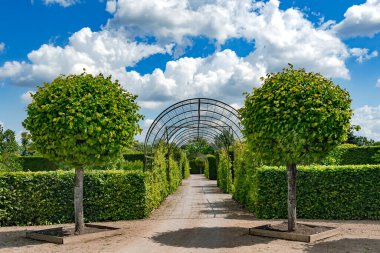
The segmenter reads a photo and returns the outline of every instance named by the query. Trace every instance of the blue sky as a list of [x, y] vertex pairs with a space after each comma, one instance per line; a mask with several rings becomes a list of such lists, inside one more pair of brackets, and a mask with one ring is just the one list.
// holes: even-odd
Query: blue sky
[[269, 72], [277, 71], [291, 63], [306, 70], [320, 72], [349, 91], [353, 100], [352, 104], [355, 114], [351, 123], [361, 125], [362, 129], [359, 134], [380, 141], [380, 0], [355, 1], [297, 0], [292, 1], [210, 0], [131, 0], [125, 1], [53, 0], [1, 1], [0, 6], [0, 122], [18, 134], [23, 131], [21, 123], [26, 116], [25, 108], [30, 101], [29, 92], [33, 92], [37, 85], [51, 81], [59, 74], [80, 73], [84, 67], [89, 72], [111, 74], [129, 91], [138, 95], [141, 111], [146, 117], [141, 124], [145, 130], [159, 113], [172, 103], [191, 97], [207, 97], [219, 99], [239, 108], [243, 103], [242, 93], [260, 85], [259, 78]]

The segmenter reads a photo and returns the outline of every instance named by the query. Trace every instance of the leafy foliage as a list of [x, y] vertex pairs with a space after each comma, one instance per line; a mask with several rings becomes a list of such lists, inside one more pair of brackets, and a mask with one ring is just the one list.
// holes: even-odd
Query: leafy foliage
[[43, 157], [37, 156], [22, 156], [18, 158], [22, 167], [23, 172], [24, 171], [53, 171], [59, 169], [58, 165]]
[[345, 143], [352, 144], [360, 146], [370, 146], [374, 144], [375, 143], [374, 140], [370, 139], [365, 138], [367, 137], [361, 136], [356, 136], [354, 133], [354, 131], [358, 131], [362, 128], [358, 125], [351, 125], [349, 129], [347, 139], [345, 142]]
[[[0, 225], [30, 225], [60, 223], [74, 222], [73, 190], [74, 182], [73, 183], [74, 171], [51, 171], [49, 172], [30, 172], [0, 173]], [[139, 172], [111, 171], [93, 171], [85, 174], [84, 187], [84, 206], [85, 216], [87, 221], [95, 221], [129, 219], [136, 219], [145, 217], [148, 213], [147, 211], [145, 177], [143, 173]]]
[[119, 156], [122, 148], [132, 143], [134, 135], [140, 132], [138, 121], [143, 117], [137, 113], [139, 109], [135, 101], [135, 96], [123, 90], [118, 82], [112, 82], [110, 76], [106, 78], [101, 75], [93, 76], [86, 73], [79, 75], [60, 76], [51, 83], [45, 83], [43, 87], [38, 87], [38, 91], [33, 95], [33, 101], [28, 106], [28, 116], [23, 125], [32, 135], [32, 139], [38, 151], [51, 160], [59, 162], [64, 162], [73, 167], [90, 166], [106, 163], [110, 160]]
[[190, 166], [189, 161], [185, 152], [181, 150], [180, 151], [179, 168], [180, 172], [181, 171], [183, 179], [185, 179], [189, 177], [190, 175]]
[[206, 158], [207, 156], [208, 165], [206, 169], [205, 170], [205, 176], [211, 180], [216, 180], [217, 178], [217, 160], [216, 156], [212, 155], [207, 155]]
[[303, 69], [296, 70], [291, 66], [281, 72], [268, 74], [261, 88], [254, 89], [252, 94], [246, 94], [244, 107], [240, 111], [241, 121], [244, 127], [243, 132], [249, 144], [250, 148], [260, 160], [268, 164], [280, 165], [291, 164], [307, 164], [318, 161], [328, 154], [334, 147], [343, 142], [346, 138], [352, 112], [350, 108], [350, 98], [348, 92], [321, 75], [311, 72], [307, 72]]
[[219, 152], [219, 157], [217, 175], [217, 185], [221, 188], [223, 192], [230, 193], [232, 193], [234, 188], [233, 187], [232, 176], [231, 167], [231, 163], [229, 158], [228, 151], [222, 148]]
[[[325, 166], [312, 166], [299, 167], [298, 174], [297, 200], [298, 204], [297, 208], [298, 216], [302, 218], [313, 219], [380, 219], [380, 191], [375, 189], [380, 189], [380, 165], [367, 165]], [[281, 167], [264, 167], [258, 168], [252, 180], [247, 182], [254, 186], [252, 196], [255, 196], [247, 203], [259, 218], [285, 218], [287, 215], [287, 208], [286, 197], [287, 193], [286, 174], [285, 168]]]
[[21, 166], [19, 162], [17, 157], [19, 148], [17, 143], [15, 139], [15, 135], [14, 131], [8, 129], [4, 131], [4, 130], [1, 124], [0, 127], [0, 171], [17, 171], [21, 170]]
[[380, 146], [358, 146], [351, 144], [344, 144], [337, 147], [330, 152], [328, 156], [321, 161], [321, 164], [326, 165], [349, 165], [372, 164], [380, 164], [380, 160], [376, 160], [376, 153], [380, 151]]
[[233, 134], [229, 131], [227, 130], [223, 130], [221, 134], [220, 134], [214, 138], [214, 143], [216, 147], [220, 148], [224, 148], [228, 149], [234, 142], [234, 138]]
[[184, 148], [188, 155], [197, 154], [205, 154], [203, 155], [210, 154], [214, 154], [214, 148], [204, 139], [200, 138], [200, 139], [194, 141], [186, 145]]

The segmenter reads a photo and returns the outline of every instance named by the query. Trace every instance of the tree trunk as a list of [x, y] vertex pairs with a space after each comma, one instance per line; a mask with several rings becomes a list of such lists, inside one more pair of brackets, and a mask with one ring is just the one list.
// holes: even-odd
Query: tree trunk
[[75, 233], [76, 235], [81, 234], [84, 230], [84, 224], [83, 203], [83, 183], [84, 171], [83, 167], [80, 167], [75, 169], [75, 179], [74, 198], [75, 218]]
[[292, 231], [296, 230], [296, 179], [296, 164], [292, 163], [293, 164], [288, 164], [286, 165], [287, 169], [288, 187], [288, 231]]

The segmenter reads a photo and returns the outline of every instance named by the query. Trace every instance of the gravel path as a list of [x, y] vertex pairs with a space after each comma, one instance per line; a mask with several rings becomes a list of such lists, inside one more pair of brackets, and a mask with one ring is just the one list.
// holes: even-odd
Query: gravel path
[[184, 180], [183, 185], [173, 194], [153, 213], [149, 219], [130, 221], [109, 222], [101, 223], [122, 228], [122, 235], [85, 242], [63, 245], [58, 245], [31, 240], [24, 238], [25, 230], [35, 230], [55, 226], [15, 227], [6, 227], [0, 228], [0, 252], [133, 252], [163, 252], [167, 253], [196, 252], [279, 252], [287, 253], [291, 252], [328, 253], [380, 253], [380, 221], [341, 221], [301, 220], [310, 224], [317, 224], [340, 227], [342, 232], [340, 235], [315, 243], [306, 243], [281, 240], [252, 236], [248, 235], [248, 228], [269, 223], [279, 223], [283, 220], [258, 220], [251, 214], [245, 211], [233, 200], [229, 194], [223, 194], [216, 186], [216, 182], [205, 179], [202, 175], [192, 175], [189, 180]]

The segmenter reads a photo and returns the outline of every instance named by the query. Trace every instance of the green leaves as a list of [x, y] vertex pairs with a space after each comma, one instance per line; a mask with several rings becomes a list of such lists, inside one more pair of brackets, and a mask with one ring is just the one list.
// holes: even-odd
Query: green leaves
[[292, 66], [281, 72], [268, 74], [261, 88], [255, 88], [251, 94], [246, 94], [245, 105], [240, 111], [241, 122], [244, 127], [243, 133], [247, 140], [250, 149], [259, 160], [267, 164], [282, 165], [289, 163], [308, 164], [318, 161], [334, 148], [345, 140], [352, 112], [350, 105], [351, 101], [348, 92], [342, 89], [331, 81], [318, 74], [301, 69], [295, 70]]
[[32, 138], [36, 148], [46, 157], [57, 162], [63, 162], [71, 166], [94, 166], [108, 163], [112, 159], [118, 157], [123, 147], [129, 146], [132, 142], [134, 135], [141, 131], [137, 121], [143, 118], [138, 112], [139, 108], [135, 101], [137, 97], [123, 90], [118, 82], [112, 82], [110, 77], [105, 78], [100, 74], [95, 76], [85, 73], [79, 75], [59, 76], [51, 83], [45, 83], [43, 87], [39, 87], [37, 92], [33, 96], [33, 101], [28, 107], [28, 116], [23, 125], [32, 134]]

